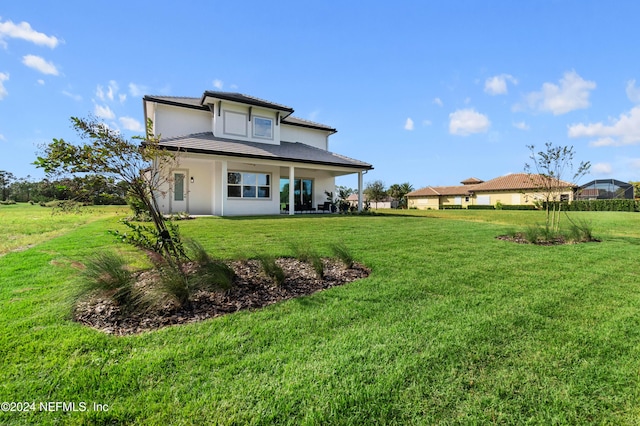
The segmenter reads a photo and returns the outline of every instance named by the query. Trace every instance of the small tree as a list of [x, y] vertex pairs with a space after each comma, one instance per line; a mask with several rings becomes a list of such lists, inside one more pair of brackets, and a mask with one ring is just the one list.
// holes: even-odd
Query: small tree
[[16, 179], [14, 174], [10, 172], [4, 171], [0, 171], [0, 185], [2, 192], [2, 201], [6, 200], [9, 192], [9, 188], [12, 182]]
[[364, 193], [369, 201], [372, 201], [376, 203], [376, 209], [377, 207], [377, 203], [383, 201], [387, 196], [387, 192], [384, 183], [380, 180], [375, 180], [377, 181], [370, 182], [365, 186]]
[[388, 195], [398, 202], [399, 207], [404, 208], [407, 206], [406, 194], [414, 190], [413, 186], [410, 183], [406, 182], [401, 184], [395, 184], [391, 185], [387, 191]]
[[[574, 168], [573, 161], [575, 153], [573, 147], [561, 146], [553, 146], [550, 141], [545, 144], [546, 149], [536, 153], [534, 145], [527, 145], [533, 165], [525, 163], [525, 170], [529, 175], [536, 189], [540, 191], [543, 195], [546, 207], [546, 229], [555, 232], [559, 231], [561, 204], [554, 201], [561, 201], [559, 195], [562, 189], [568, 185], [563, 180], [565, 174], [574, 172]], [[571, 178], [573, 184], [586, 174], [590, 168], [590, 162], [580, 162]]]
[[175, 165], [177, 159], [176, 155], [160, 147], [158, 138], [152, 136], [151, 122], [147, 123], [148, 127], [147, 138], [133, 138], [142, 139], [142, 143], [127, 140], [119, 133], [93, 117], [86, 119], [71, 117], [72, 125], [82, 139], [89, 141], [80, 145], [74, 145], [61, 139], [55, 139], [50, 143], [42, 147], [43, 155], [38, 157], [34, 164], [48, 174], [95, 175], [111, 176], [125, 183], [131, 196], [148, 212], [155, 227], [157, 238], [155, 249], [169, 263], [173, 265], [185, 255], [180, 241], [176, 240], [177, 228], [173, 226], [174, 236], [167, 226], [157, 204], [155, 193], [169, 174], [164, 171]]

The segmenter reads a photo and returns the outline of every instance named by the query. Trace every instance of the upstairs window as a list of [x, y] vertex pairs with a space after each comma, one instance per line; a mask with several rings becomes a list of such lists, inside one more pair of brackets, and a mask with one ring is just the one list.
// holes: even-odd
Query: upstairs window
[[273, 139], [273, 119], [269, 118], [257, 116], [253, 116], [253, 136], [257, 138], [269, 139]]
[[227, 184], [228, 192], [227, 194], [229, 198], [256, 199], [269, 199], [271, 196], [271, 174], [260, 173], [238, 172], [232, 171], [234, 172], [228, 172], [228, 180]]

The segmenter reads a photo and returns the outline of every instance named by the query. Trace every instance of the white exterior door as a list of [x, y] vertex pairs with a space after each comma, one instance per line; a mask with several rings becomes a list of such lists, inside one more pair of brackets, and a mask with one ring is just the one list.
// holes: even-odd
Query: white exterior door
[[187, 172], [175, 171], [173, 174], [173, 189], [172, 200], [171, 213], [188, 212], [188, 203]]

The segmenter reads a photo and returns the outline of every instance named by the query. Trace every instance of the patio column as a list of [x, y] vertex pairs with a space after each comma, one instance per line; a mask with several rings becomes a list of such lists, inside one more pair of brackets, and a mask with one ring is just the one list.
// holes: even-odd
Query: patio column
[[295, 189], [295, 167], [290, 165], [289, 170], [289, 215], [294, 215], [295, 213], [295, 203], [294, 205], [295, 199], [294, 195]]
[[226, 197], [225, 188], [227, 182], [228, 176], [227, 177], [228, 172], [228, 168], [227, 161], [223, 159], [221, 166], [221, 175], [220, 198], [221, 201], [220, 206], [220, 216], [224, 216], [224, 209]]
[[363, 172], [359, 170], [358, 175], [358, 212], [362, 212], [363, 203], [362, 205], [363, 199]]

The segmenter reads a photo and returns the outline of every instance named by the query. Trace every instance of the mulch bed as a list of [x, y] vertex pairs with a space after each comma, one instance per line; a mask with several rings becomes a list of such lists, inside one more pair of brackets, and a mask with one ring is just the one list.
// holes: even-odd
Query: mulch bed
[[179, 308], [168, 304], [161, 310], [142, 312], [124, 312], [108, 298], [94, 296], [79, 302], [74, 309], [74, 320], [106, 333], [116, 335], [129, 335], [157, 329], [173, 325], [197, 322], [246, 309], [258, 309], [288, 299], [309, 295], [319, 291], [367, 277], [370, 273], [369, 269], [357, 263], [350, 269], [345, 268], [339, 261], [332, 259], [323, 259], [324, 267], [324, 277], [320, 280], [311, 266], [294, 258], [282, 258], [275, 260], [285, 272], [286, 277], [284, 283], [278, 286], [263, 274], [259, 262], [255, 260], [235, 261], [229, 264], [236, 273], [232, 288], [226, 291], [216, 292], [199, 291], [195, 294], [189, 307]]

